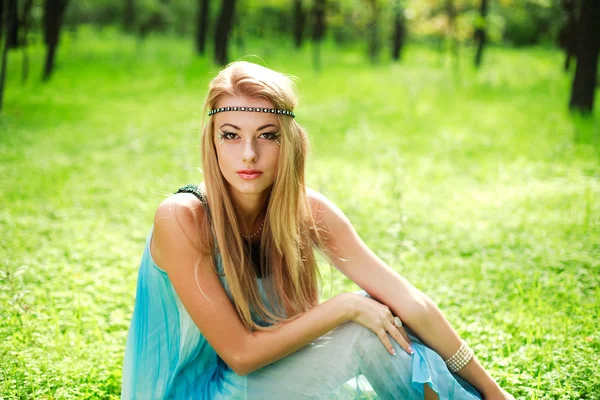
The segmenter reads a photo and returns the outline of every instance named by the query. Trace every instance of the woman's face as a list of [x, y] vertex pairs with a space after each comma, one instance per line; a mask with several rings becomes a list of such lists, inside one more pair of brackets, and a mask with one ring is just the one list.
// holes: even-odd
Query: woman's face
[[[238, 111], [219, 112], [213, 116], [214, 132], [213, 141], [216, 151], [221, 172], [228, 183], [231, 194], [235, 197], [264, 194], [272, 185], [276, 176], [281, 137], [278, 119], [276, 115], [268, 113]], [[234, 106], [273, 108], [272, 104], [266, 99], [228, 96], [218, 103], [215, 108]]]

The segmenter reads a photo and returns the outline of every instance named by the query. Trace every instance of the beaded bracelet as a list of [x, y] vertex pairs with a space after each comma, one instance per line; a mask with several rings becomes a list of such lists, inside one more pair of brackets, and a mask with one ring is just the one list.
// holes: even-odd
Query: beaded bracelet
[[474, 352], [468, 345], [464, 340], [461, 340], [462, 344], [455, 354], [445, 361], [450, 371], [454, 373], [459, 371], [463, 368], [470, 362], [474, 355]]

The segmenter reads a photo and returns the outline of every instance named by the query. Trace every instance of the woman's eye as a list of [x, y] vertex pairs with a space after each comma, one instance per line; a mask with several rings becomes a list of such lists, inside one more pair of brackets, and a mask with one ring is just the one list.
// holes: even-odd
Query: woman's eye
[[266, 139], [270, 140], [274, 140], [278, 138], [279, 136], [279, 134], [278, 133], [266, 132], [268, 133], [264, 133], [260, 135]]
[[231, 140], [236, 138], [237, 136], [237, 134], [230, 132], [223, 132], [222, 135], [223, 138], [227, 140]]

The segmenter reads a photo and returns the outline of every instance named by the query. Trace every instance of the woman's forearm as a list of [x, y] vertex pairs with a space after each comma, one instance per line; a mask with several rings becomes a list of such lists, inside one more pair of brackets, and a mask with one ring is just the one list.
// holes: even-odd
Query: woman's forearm
[[[407, 326], [411, 328], [424, 343], [435, 351], [445, 360], [449, 358], [458, 350], [461, 345], [460, 337], [459, 336], [434, 302], [425, 295], [421, 293], [412, 313], [406, 313], [405, 322]], [[500, 392], [499, 386], [481, 365], [475, 357], [457, 373], [482, 393], [486, 397]], [[398, 305], [388, 305], [393, 311]]]
[[[406, 325], [411, 328], [426, 345], [434, 350], [445, 360], [449, 358], [458, 350], [461, 345], [460, 337], [453, 328], [437, 306], [431, 299], [391, 268], [377, 258], [376, 262], [368, 273], [369, 279], [363, 279], [361, 274], [356, 274], [356, 281], [360, 280], [362, 287], [375, 299], [388, 306], [393, 313], [399, 316]], [[460, 371], [459, 375], [481, 392], [486, 397], [500, 392], [499, 386], [483, 368], [475, 358], [469, 364]], [[352, 270], [347, 273], [352, 275]]]
[[282, 324], [276, 329], [269, 331], [260, 331], [249, 334], [244, 344], [242, 353], [234, 370], [238, 375], [245, 375], [276, 361], [296, 351], [350, 319], [351, 312], [344, 298], [347, 294], [340, 294], [322, 303], [293, 320]]

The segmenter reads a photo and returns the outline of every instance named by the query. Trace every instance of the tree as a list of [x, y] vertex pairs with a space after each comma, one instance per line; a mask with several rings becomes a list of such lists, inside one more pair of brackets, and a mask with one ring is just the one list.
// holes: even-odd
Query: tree
[[378, 0], [369, 0], [370, 16], [367, 29], [368, 29], [368, 51], [369, 59], [371, 63], [377, 63], [379, 59], [379, 54], [381, 47], [379, 35], [379, 18], [381, 13], [381, 9]]
[[444, 6], [447, 17], [446, 38], [450, 51], [451, 57], [452, 55], [456, 61], [458, 58], [458, 47], [456, 31], [456, 21], [457, 11], [453, 0], [446, 0]]
[[483, 53], [484, 47], [486, 43], [486, 18], [488, 11], [488, 0], [480, 0], [480, 13], [479, 17], [477, 21], [477, 26], [474, 35], [475, 40], [477, 43], [477, 49], [474, 62], [476, 67], [480, 66], [482, 62]]
[[577, 62], [575, 74], [573, 81], [569, 108], [573, 111], [578, 111], [584, 114], [590, 114], [593, 109], [597, 75], [598, 59], [598, 55], [600, 48], [600, 17], [600, 1], [596, 0], [582, 0], [579, 19], [577, 29]]
[[559, 34], [559, 45], [564, 48], [566, 53], [564, 65], [565, 72], [569, 70], [571, 61], [576, 52], [577, 16], [577, 0], [561, 0], [561, 5], [566, 17], [566, 21]]
[[313, 48], [313, 63], [316, 70], [320, 70], [321, 66], [320, 57], [320, 44], [324, 36], [326, 27], [325, 22], [325, 14], [326, 0], [314, 0], [314, 4], [312, 12], [313, 16], [313, 30], [312, 34]]
[[48, 81], [54, 68], [55, 56], [59, 41], [64, 14], [69, 0], [44, 0], [43, 21], [44, 41], [46, 45], [46, 56], [43, 74], [43, 80]]
[[4, 0], [0, 0], [0, 40], [1, 42], [3, 32], [4, 14], [5, 2]]
[[326, 28], [325, 21], [325, 16], [326, 0], [315, 0], [313, 10], [313, 18], [314, 22], [312, 40], [317, 43], [323, 39], [325, 32]]
[[297, 49], [301, 48], [303, 39], [304, 27], [306, 19], [306, 14], [302, 6], [302, 0], [294, 0], [294, 8], [293, 12], [294, 22], [293, 26], [294, 34], [294, 42]]
[[8, 3], [7, 8], [7, 13], [6, 18], [8, 23], [6, 33], [6, 39], [9, 45], [9, 48], [15, 48], [19, 47], [19, 25], [18, 0], [6, 0], [2, 3]]
[[203, 55], [205, 51], [206, 33], [208, 28], [209, 0], [198, 0], [197, 24], [196, 39], [196, 49], [199, 55]]
[[30, 18], [31, 14], [31, 10], [33, 5], [33, 0], [23, 0], [25, 1], [23, 9], [22, 22], [22, 35], [23, 33], [22, 42], [23, 59], [22, 66], [22, 82], [26, 81], [28, 77], [29, 67], [29, 60], [27, 50], [28, 43], [29, 25]]
[[[2, 108], [3, 102], [3, 98], [6, 76], [7, 62], [8, 54], [10, 47], [9, 40], [6, 40], [4, 45], [0, 70], [0, 111]], [[7, 0], [7, 9], [8, 15], [14, 15], [14, 12], [17, 8], [17, 0]], [[16, 22], [11, 18], [7, 18], [6, 25], [6, 29], [7, 39], [9, 33], [12, 29], [12, 24]], [[4, 4], [2, 1], [2, 7]]]
[[402, 6], [398, 0], [395, 1], [394, 8], [394, 31], [392, 41], [392, 56], [393, 60], [398, 61], [400, 58], [401, 52], [405, 41], [406, 33], [406, 29], [404, 11]]
[[123, 16], [123, 27], [126, 32], [133, 32], [135, 28], [135, 11], [134, 0], [125, 0]]
[[222, 0], [220, 13], [216, 28], [215, 39], [215, 60], [218, 64], [225, 65], [227, 62], [227, 51], [229, 35], [231, 30], [234, 14], [235, 0]]

